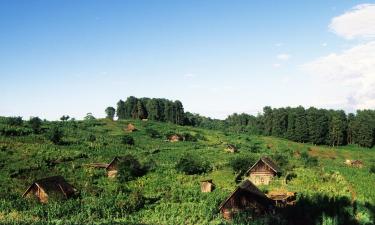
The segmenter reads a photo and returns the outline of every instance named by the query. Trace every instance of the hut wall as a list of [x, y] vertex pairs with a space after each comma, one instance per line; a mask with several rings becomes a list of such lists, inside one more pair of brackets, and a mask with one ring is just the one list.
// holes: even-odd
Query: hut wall
[[273, 178], [276, 174], [270, 167], [261, 161], [256, 165], [252, 169], [249, 174], [249, 180], [256, 185], [268, 185]]
[[115, 178], [117, 176], [118, 172], [118, 170], [114, 169], [110, 169], [112, 170], [108, 170], [107, 173], [108, 177], [113, 178]]
[[201, 192], [212, 192], [213, 188], [213, 184], [209, 182], [202, 182], [201, 185]]

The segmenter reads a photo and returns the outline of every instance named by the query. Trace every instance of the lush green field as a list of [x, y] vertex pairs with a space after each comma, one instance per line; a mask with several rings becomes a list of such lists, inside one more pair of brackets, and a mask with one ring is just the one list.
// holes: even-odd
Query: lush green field
[[[0, 224], [114, 224], [220, 224], [233, 223], [244, 224], [246, 220], [236, 219], [230, 222], [223, 220], [217, 207], [236, 186], [236, 175], [229, 162], [235, 158], [256, 158], [266, 155], [277, 158], [286, 172], [269, 186], [260, 187], [265, 192], [276, 189], [282, 189], [298, 192], [297, 206], [279, 211], [277, 215], [259, 220], [255, 223], [334, 224], [373, 224], [375, 211], [375, 174], [370, 172], [370, 166], [375, 164], [375, 150], [349, 146], [334, 148], [301, 144], [276, 138], [242, 135], [148, 121], [123, 121], [97, 120], [93, 121], [75, 121], [59, 122], [64, 134], [63, 142], [58, 145], [53, 144], [44, 133], [18, 136], [0, 136]], [[53, 175], [62, 175], [80, 191], [80, 197], [66, 201], [51, 201], [47, 204], [42, 204], [20, 197], [33, 180]], [[84, 166], [84, 164], [98, 162], [108, 163], [113, 157], [131, 154], [138, 158], [142, 164], [149, 165], [149, 171], [144, 175], [128, 182], [108, 179], [103, 169], [95, 169]], [[179, 172], [175, 169], [177, 161], [187, 153], [209, 163], [209, 171], [203, 174], [189, 175]], [[196, 140], [172, 143], [165, 141], [165, 135], [172, 132], [181, 133], [190, 133]], [[201, 193], [199, 180], [212, 178], [217, 188], [211, 193]], [[345, 159], [358, 159], [364, 161], [364, 167], [360, 169], [349, 167], [344, 164]], [[240, 153], [233, 154], [223, 151], [227, 144], [234, 144], [240, 148]], [[124, 135], [131, 135], [135, 141], [135, 146], [123, 144], [121, 140]], [[129, 122], [134, 124], [139, 130], [129, 134], [123, 130]], [[161, 137], [152, 137], [147, 131], [151, 128], [158, 132]], [[285, 184], [285, 176], [287, 172], [295, 177]], [[47, 131], [52, 124], [46, 121], [43, 126]], [[300, 157], [307, 154], [308, 158]]]

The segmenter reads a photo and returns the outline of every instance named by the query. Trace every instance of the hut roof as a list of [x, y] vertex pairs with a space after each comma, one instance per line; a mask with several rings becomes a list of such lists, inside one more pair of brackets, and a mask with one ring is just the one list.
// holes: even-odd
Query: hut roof
[[228, 143], [227, 148], [237, 149], [237, 147], [233, 144], [229, 144]]
[[261, 157], [256, 163], [247, 170], [246, 174], [250, 172], [259, 162], [262, 162], [269, 166], [271, 169], [277, 173], [281, 172], [281, 169], [268, 157]]
[[51, 176], [53, 177], [49, 177], [34, 181], [22, 196], [26, 196], [31, 189], [32, 189], [34, 185], [42, 189], [47, 193], [52, 192], [58, 192], [63, 193], [66, 197], [69, 195], [74, 194], [77, 190], [71, 185], [61, 176]]
[[267, 196], [256, 187], [251, 181], [247, 180], [245, 180], [233, 191], [227, 199], [220, 204], [219, 209], [220, 211], [224, 206], [234, 195], [240, 191], [244, 191], [249, 194], [255, 195], [262, 198], [266, 199], [267, 201], [269, 200]]
[[211, 179], [203, 179], [205, 180], [201, 180], [201, 182], [207, 182], [212, 183], [213, 180]]

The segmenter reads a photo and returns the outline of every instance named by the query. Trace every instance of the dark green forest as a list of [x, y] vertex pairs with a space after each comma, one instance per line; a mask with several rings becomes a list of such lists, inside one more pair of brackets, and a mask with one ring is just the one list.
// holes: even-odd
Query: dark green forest
[[171, 101], [166, 99], [148, 98], [138, 98], [131, 96], [124, 101], [120, 100], [117, 104], [117, 109], [110, 107], [106, 108], [107, 117], [113, 119], [115, 115], [115, 110], [118, 119], [147, 119], [164, 122], [169, 122], [180, 125], [186, 125], [204, 128], [250, 134], [272, 136], [283, 138], [302, 143], [310, 143], [318, 145], [340, 146], [350, 144], [356, 144], [362, 147], [372, 148], [375, 143], [375, 110], [359, 110], [355, 113], [347, 113], [343, 110], [323, 109], [319, 109], [312, 107], [306, 109], [301, 106], [297, 107], [273, 108], [267, 106], [263, 108], [263, 112], [256, 116], [243, 113], [239, 114], [235, 113], [229, 116], [224, 120], [213, 119], [188, 112], [184, 112], [183, 104], [179, 101]]

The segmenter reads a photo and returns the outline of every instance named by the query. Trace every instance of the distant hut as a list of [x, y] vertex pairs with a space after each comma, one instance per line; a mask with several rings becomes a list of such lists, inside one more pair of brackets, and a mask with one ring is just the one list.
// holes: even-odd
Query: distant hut
[[213, 182], [212, 183], [212, 179], [205, 179], [207, 180], [202, 180], [201, 183], [201, 192], [212, 192], [214, 190], [215, 186]]
[[228, 144], [226, 148], [225, 149], [226, 152], [234, 153], [238, 151], [238, 149], [235, 145], [231, 144]]
[[248, 170], [245, 174], [249, 179], [251, 181], [256, 185], [268, 185], [273, 178], [281, 173], [281, 170], [270, 158], [266, 157], [262, 157], [251, 167]]
[[169, 136], [168, 139], [169, 142], [177, 142], [182, 140], [183, 139], [182, 136], [181, 136], [177, 134], [173, 134]]
[[126, 131], [131, 132], [133, 132], [137, 130], [135, 126], [133, 124], [129, 123], [127, 126]]
[[219, 209], [225, 219], [231, 219], [236, 213], [245, 211], [251, 214], [253, 218], [262, 215], [273, 212], [273, 202], [250, 181], [246, 180], [241, 183], [219, 207]]
[[295, 205], [296, 201], [296, 194], [295, 192], [283, 191], [272, 191], [268, 193], [267, 196], [274, 201], [275, 206], [280, 207], [285, 207], [289, 205]]
[[45, 178], [35, 181], [30, 186], [30, 187], [24, 192], [23, 197], [32, 196], [36, 197], [39, 201], [43, 203], [47, 203], [49, 198], [49, 197], [54, 196], [59, 198], [66, 199], [73, 197], [77, 192], [77, 190], [71, 185], [61, 176], [55, 176], [51, 177]]

